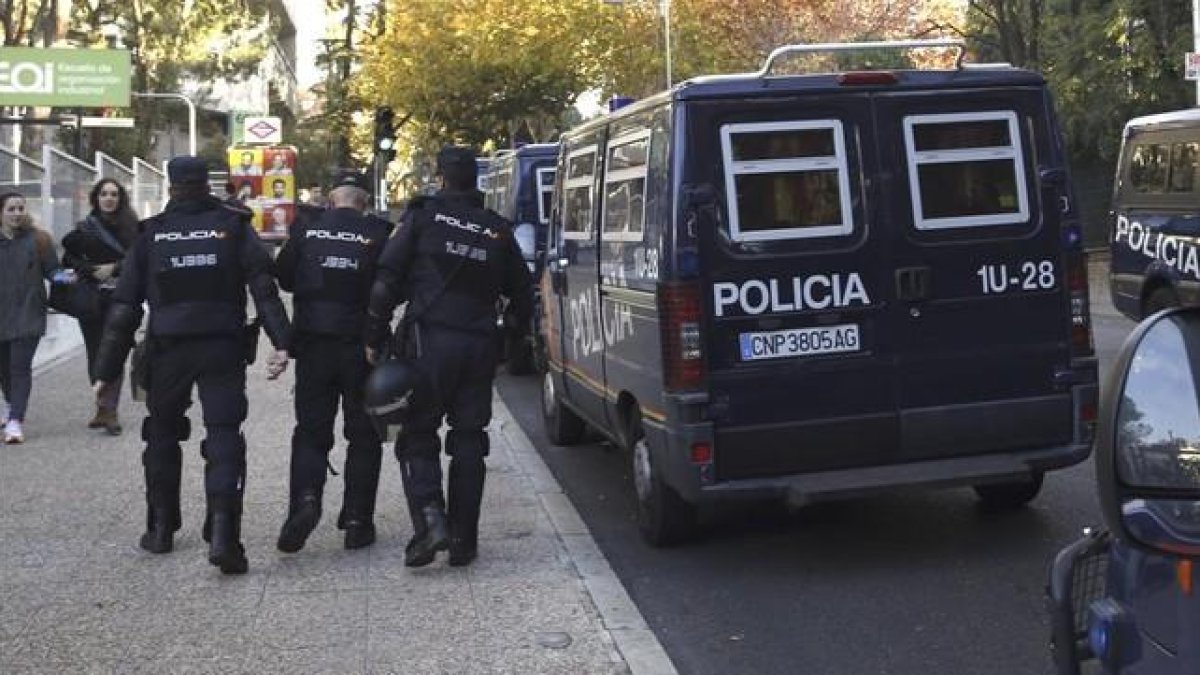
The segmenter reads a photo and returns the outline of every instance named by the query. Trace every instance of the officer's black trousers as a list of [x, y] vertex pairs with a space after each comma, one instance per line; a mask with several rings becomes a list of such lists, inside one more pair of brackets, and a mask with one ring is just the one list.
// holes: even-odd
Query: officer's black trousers
[[410, 338], [418, 347], [418, 365], [432, 383], [432, 391], [414, 397], [411, 415], [396, 446], [396, 454], [402, 465], [402, 474], [410, 508], [419, 509], [429, 504], [444, 504], [439, 456], [440, 446], [438, 431], [444, 418], [450, 428], [446, 437], [446, 451], [451, 457], [452, 466], [469, 467], [467, 474], [480, 476], [470, 489], [456, 491], [465, 501], [477, 503], [481, 496], [483, 459], [489, 452], [489, 441], [485, 428], [491, 417], [492, 387], [497, 360], [496, 342], [493, 336], [436, 327], [422, 326]]
[[234, 508], [240, 506], [245, 474], [245, 443], [240, 433], [240, 426], [247, 414], [244, 354], [241, 341], [235, 337], [154, 339], [150, 358], [147, 403], [149, 415], [142, 426], [146, 447], [143, 457], [148, 501], [150, 505], [178, 510], [181, 466], [181, 441], [186, 440], [188, 426], [185, 414], [190, 403], [193, 384], [197, 387], [207, 434], [202, 448], [205, 459], [205, 489], [210, 503], [222, 503]]
[[363, 397], [364, 385], [370, 366], [366, 361], [361, 340], [302, 334], [297, 340], [294, 348], [296, 359], [295, 411], [297, 423], [293, 433], [290, 480], [290, 500], [294, 507], [301, 492], [311, 491], [321, 494], [325, 483], [328, 456], [334, 444], [334, 427], [340, 399], [343, 415], [343, 434], [348, 443], [345, 466], [345, 480], [342, 516], [338, 521], [357, 518], [368, 522], [373, 518], [382, 454], [381, 443], [364, 408]]

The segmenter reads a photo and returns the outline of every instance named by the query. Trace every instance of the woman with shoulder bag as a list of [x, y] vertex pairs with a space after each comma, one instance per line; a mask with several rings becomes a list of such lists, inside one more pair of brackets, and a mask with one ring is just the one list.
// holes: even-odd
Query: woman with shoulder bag
[[39, 342], [46, 329], [46, 280], [52, 281], [61, 268], [50, 235], [36, 227], [27, 212], [24, 197], [15, 191], [0, 195], [0, 388], [8, 405], [3, 434], [5, 444], [22, 443], [25, 439], [23, 425], [32, 386], [32, 362]]
[[[99, 299], [97, 315], [77, 316], [85, 343], [90, 383], [95, 384], [95, 361], [112, 292], [115, 287], [126, 252], [138, 237], [138, 218], [130, 206], [128, 194], [124, 187], [112, 178], [102, 178], [92, 189], [89, 196], [92, 211], [62, 240], [64, 265], [74, 269], [79, 277], [78, 282], [91, 285], [97, 292]], [[120, 434], [121, 428], [117, 414], [121, 384], [119, 379], [113, 387], [104, 388], [96, 397], [96, 412], [88, 424], [88, 428], [102, 428], [112, 435]]]

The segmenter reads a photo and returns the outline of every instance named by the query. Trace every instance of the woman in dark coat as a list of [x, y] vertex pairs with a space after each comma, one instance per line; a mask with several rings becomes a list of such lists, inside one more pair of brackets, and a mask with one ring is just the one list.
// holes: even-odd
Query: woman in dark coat
[[[80, 282], [93, 284], [99, 289], [102, 300], [100, 317], [79, 320], [87, 354], [89, 378], [93, 385], [96, 379], [94, 371], [96, 356], [112, 291], [115, 287], [126, 252], [138, 237], [138, 218], [131, 208], [127, 190], [114, 179], [104, 178], [96, 183], [88, 196], [93, 211], [62, 240], [64, 265], [76, 270]], [[107, 388], [97, 395], [95, 414], [88, 424], [89, 428], [103, 428], [111, 435], [120, 434], [121, 428], [117, 415], [120, 387], [119, 380], [116, 387]]]
[[35, 226], [27, 211], [24, 197], [20, 193], [11, 192], [0, 195], [0, 387], [7, 402], [3, 433], [5, 443], [22, 443], [25, 439], [23, 426], [32, 385], [32, 364], [39, 341], [46, 329], [46, 306], [47, 294], [44, 281], [53, 279], [60, 267], [50, 234]]

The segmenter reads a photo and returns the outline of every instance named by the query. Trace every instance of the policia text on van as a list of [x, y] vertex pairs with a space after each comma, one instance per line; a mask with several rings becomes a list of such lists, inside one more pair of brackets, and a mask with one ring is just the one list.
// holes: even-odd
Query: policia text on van
[[1002, 506], [1020, 505], [1037, 495], [1045, 471], [1081, 462], [1090, 452], [1097, 393], [1084, 254], [1060, 134], [1042, 77], [1006, 66], [774, 76], [771, 63], [784, 52], [941, 46], [962, 49], [955, 41], [781, 47], [758, 73], [698, 78], [563, 135], [543, 290], [548, 365], [542, 401], [547, 432], [556, 444], [577, 441], [587, 422], [631, 452], [643, 535], [654, 544], [680, 539], [694, 526], [697, 505], [735, 498], [779, 497], [801, 502], [901, 486], [973, 485], [984, 502]]

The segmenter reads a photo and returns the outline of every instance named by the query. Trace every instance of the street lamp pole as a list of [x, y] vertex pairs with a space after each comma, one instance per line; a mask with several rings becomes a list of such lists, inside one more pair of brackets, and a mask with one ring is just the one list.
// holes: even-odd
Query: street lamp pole
[[[1193, 0], [1193, 52], [1200, 54], [1200, 0]], [[1196, 87], [1197, 105], [1200, 106], [1200, 77], [1196, 82]]]
[[[667, 89], [671, 88], [673, 83], [672, 70], [672, 48], [671, 25], [671, 0], [662, 0], [662, 9], [664, 20], [665, 48], [666, 74], [666, 80]], [[1200, 2], [1200, 0], [1194, 0], [1194, 2]]]
[[138, 92], [132, 92], [132, 96], [142, 98], [172, 99], [181, 100], [188, 105], [189, 120], [189, 154], [195, 156], [197, 152], [197, 137], [196, 133], [197, 115], [195, 103], [186, 95], [178, 93]]

